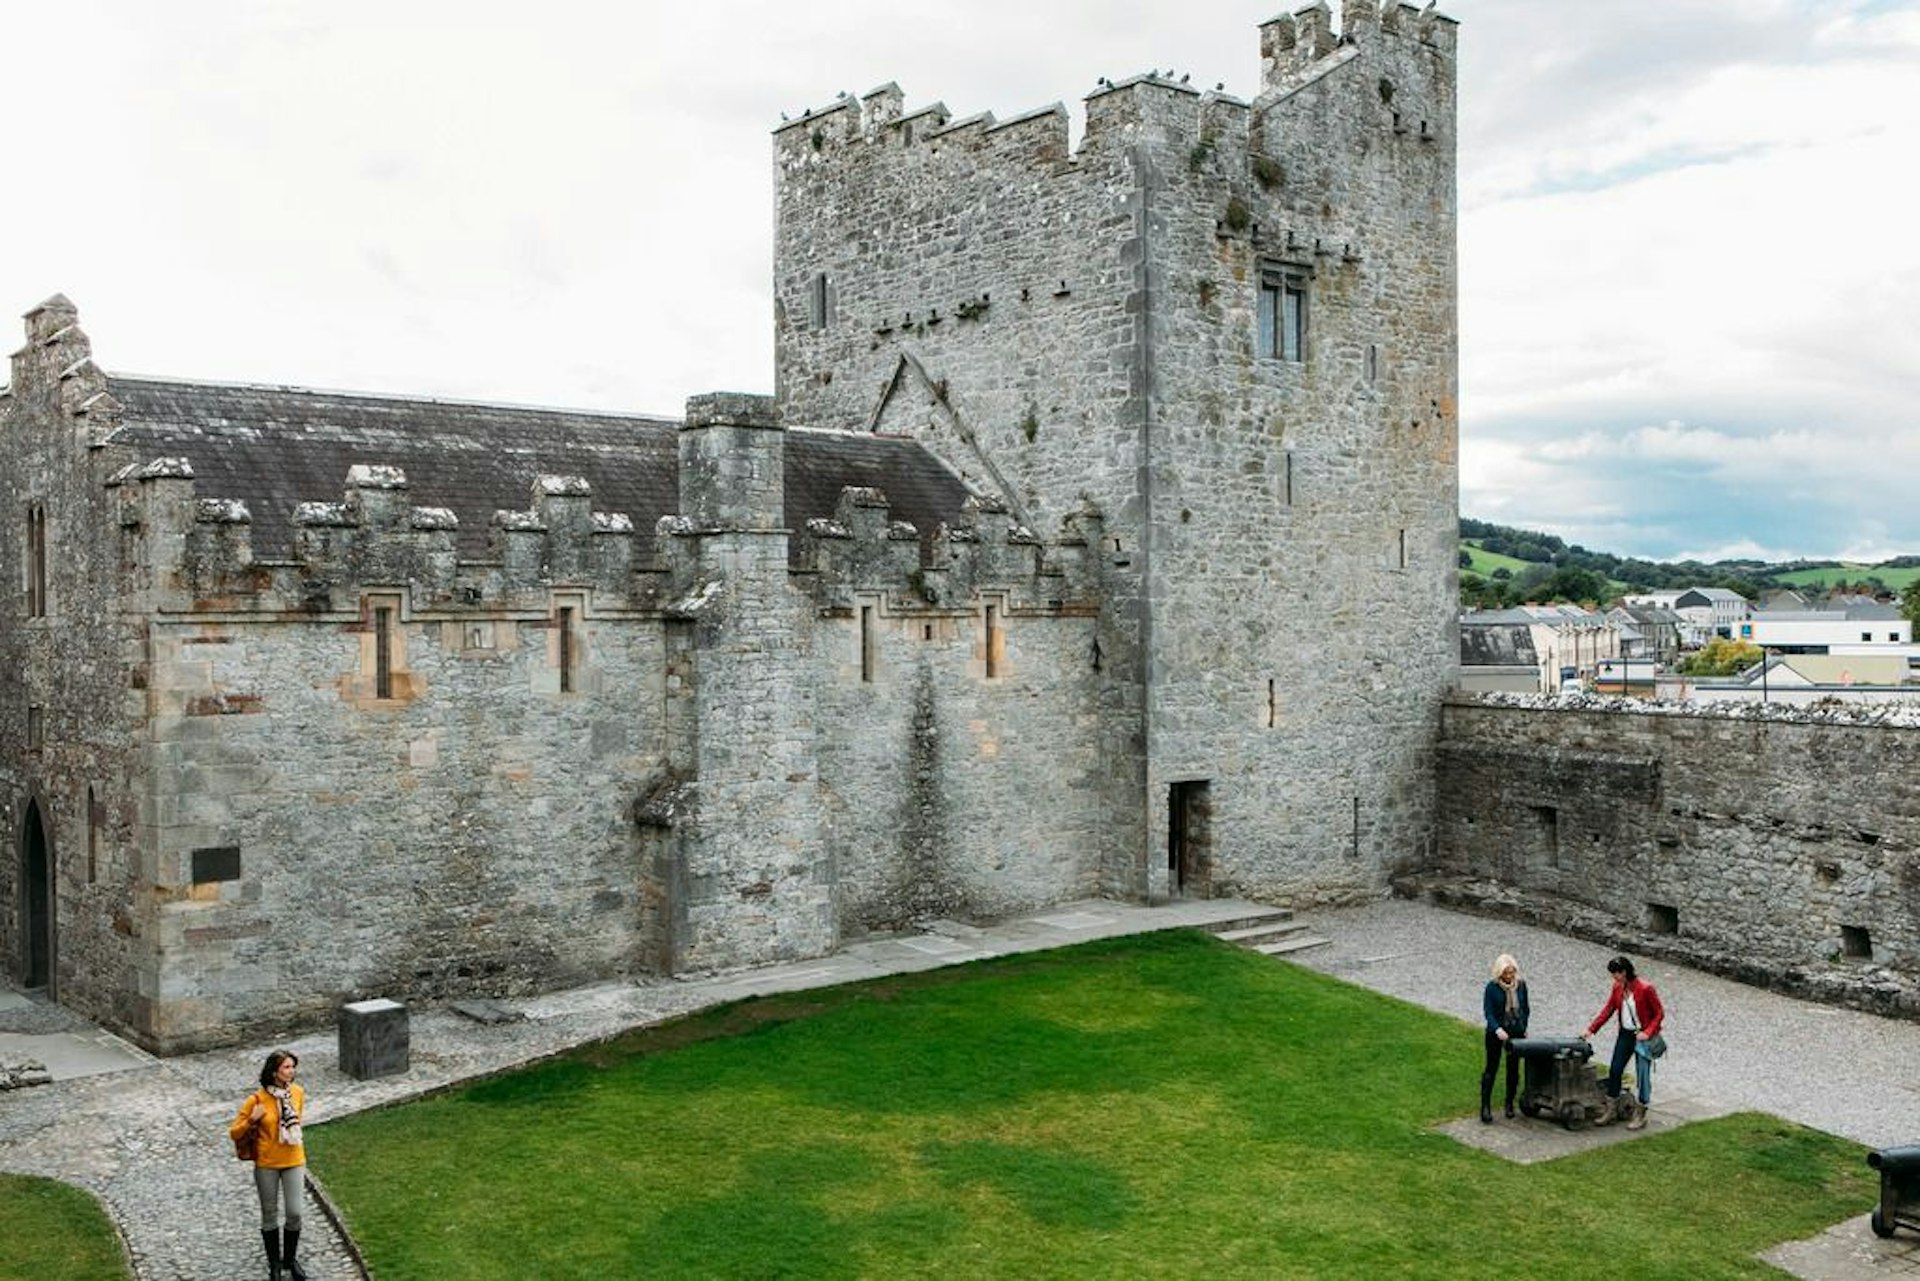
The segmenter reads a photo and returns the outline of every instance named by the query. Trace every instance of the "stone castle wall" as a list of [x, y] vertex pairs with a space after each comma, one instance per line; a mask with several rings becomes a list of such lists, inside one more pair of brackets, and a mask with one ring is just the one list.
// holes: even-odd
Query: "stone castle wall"
[[[495, 516], [491, 560], [457, 559], [452, 517], [392, 466], [355, 466], [338, 500], [317, 496], [293, 512], [292, 560], [257, 560], [244, 505], [201, 496], [190, 459], [143, 459], [91, 443], [96, 426], [44, 393], [60, 384], [19, 365], [0, 420], [17, 466], [5, 481], [13, 507], [35, 498], [50, 511], [50, 617], [3, 620], [12, 672], [0, 709], [11, 742], [25, 743], [29, 708], [42, 723], [43, 748], [6, 754], [0, 799], [17, 830], [31, 802], [47, 816], [58, 943], [52, 978], [59, 1000], [166, 1052], [315, 1021], [347, 999], [524, 992], [644, 970], [681, 971], [820, 955], [846, 936], [934, 914], [976, 918], [1087, 894], [1099, 862], [1099, 807], [1080, 791], [1095, 764], [1084, 740], [1095, 716], [1084, 671], [1097, 598], [1083, 540], [1044, 548], [992, 502], [927, 540], [892, 520], [881, 493], [848, 490], [838, 516], [789, 535], [779, 514], [782, 432], [764, 401], [694, 403], [682, 437], [682, 515], [641, 536], [621, 514], [596, 512], [583, 481], [543, 476], [522, 511]], [[23, 947], [21, 862], [10, 858], [0, 881], [0, 945], [17, 973]], [[985, 671], [983, 601], [996, 602], [997, 662]], [[861, 603], [871, 610], [872, 665], [859, 665]]]
[[1920, 726], [1898, 713], [1858, 716], [1777, 710], [1643, 708], [1618, 699], [1575, 707], [1536, 699], [1459, 699], [1447, 703], [1440, 746], [1438, 852], [1423, 881], [1454, 903], [1515, 913], [1642, 951], [1679, 957], [1749, 981], [1880, 1009], [1920, 1013]]
[[[56, 938], [49, 965], [63, 974], [85, 975], [93, 1000], [81, 1007], [113, 1023], [126, 1023], [151, 962], [152, 949], [133, 924], [146, 905], [137, 886], [140, 744], [125, 722], [129, 667], [144, 645], [143, 628], [114, 605], [123, 570], [107, 479], [129, 459], [103, 443], [117, 424], [116, 407], [70, 305], [60, 298], [27, 314], [25, 346], [14, 356], [8, 393], [0, 402], [8, 464], [0, 474], [6, 519], [0, 519], [0, 557], [13, 585], [0, 600], [0, 809], [8, 845], [0, 861], [0, 954], [16, 975], [26, 972], [24, 877], [30, 811], [44, 828], [59, 925], [78, 918], [93, 927]], [[44, 513], [47, 601], [43, 616], [31, 616], [26, 597], [28, 509]]]
[[[1346, 3], [1339, 35], [1324, 4], [1263, 27], [1264, 86], [1252, 103], [1151, 75], [1094, 91], [1077, 149], [1058, 105], [999, 123], [986, 115], [955, 123], [939, 105], [906, 115], [895, 85], [785, 124], [776, 134], [776, 369], [789, 420], [913, 433], [1043, 532], [1084, 502], [1102, 512], [1109, 607], [1098, 625], [1111, 821], [1108, 884], [1122, 894], [1233, 893], [1298, 899], [1363, 894], [1425, 854], [1431, 825], [1431, 744], [1453, 665], [1456, 391], [1453, 23], [1407, 6]], [[1308, 354], [1298, 364], [1255, 355], [1261, 267], [1291, 265], [1311, 278]], [[1181, 884], [1169, 865], [1170, 795], [1182, 784], [1206, 787], [1205, 856]]]
[[[1422, 860], [1431, 826], [1432, 742], [1440, 697], [1453, 681], [1457, 504], [1454, 26], [1403, 6], [1348, 3], [1336, 44], [1323, 7], [1263, 27], [1264, 85], [1252, 104], [1161, 91], [1162, 109], [1185, 118], [1178, 130], [1147, 129], [1140, 153], [1158, 217], [1148, 230], [1148, 290], [1154, 298], [1149, 596], [1155, 601], [1153, 711], [1156, 778], [1214, 778], [1218, 888], [1259, 898], [1325, 896], [1378, 886], [1384, 872]], [[1291, 269], [1307, 279], [1306, 355], [1297, 363], [1255, 353], [1256, 299], [1263, 269]]]

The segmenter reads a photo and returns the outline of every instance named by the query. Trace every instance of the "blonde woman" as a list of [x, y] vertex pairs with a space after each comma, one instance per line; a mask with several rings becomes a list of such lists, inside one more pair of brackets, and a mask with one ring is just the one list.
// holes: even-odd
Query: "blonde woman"
[[1520, 976], [1515, 958], [1503, 953], [1495, 959], [1483, 996], [1484, 1038], [1484, 1066], [1480, 1084], [1480, 1119], [1482, 1123], [1492, 1123], [1491, 1094], [1502, 1056], [1506, 1062], [1505, 1116], [1514, 1117], [1520, 1069], [1519, 1060], [1511, 1045], [1514, 1041], [1525, 1037], [1530, 1015], [1527, 984]]

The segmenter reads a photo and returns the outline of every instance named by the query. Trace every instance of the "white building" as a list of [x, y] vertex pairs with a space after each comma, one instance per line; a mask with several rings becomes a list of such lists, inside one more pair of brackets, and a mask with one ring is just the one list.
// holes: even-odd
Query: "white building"
[[1757, 612], [1736, 624], [1736, 636], [1766, 649], [1786, 653], [1869, 653], [1889, 646], [1904, 647], [1912, 645], [1912, 623], [1890, 605], [1855, 605], [1842, 609], [1769, 611]]

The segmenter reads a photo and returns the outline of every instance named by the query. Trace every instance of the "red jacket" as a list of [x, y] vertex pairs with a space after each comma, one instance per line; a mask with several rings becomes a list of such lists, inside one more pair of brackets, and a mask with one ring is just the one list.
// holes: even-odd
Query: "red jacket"
[[1623, 990], [1631, 993], [1641, 1032], [1647, 1038], [1659, 1033], [1664, 1019], [1664, 1007], [1654, 986], [1646, 980], [1635, 978], [1628, 985], [1612, 987], [1605, 1005], [1587, 1029], [1589, 1036], [1598, 1031], [1619, 1009]]

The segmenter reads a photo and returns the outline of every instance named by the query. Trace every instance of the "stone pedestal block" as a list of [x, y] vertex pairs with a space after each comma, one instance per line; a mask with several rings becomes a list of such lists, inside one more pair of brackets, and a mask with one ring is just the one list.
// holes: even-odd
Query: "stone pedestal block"
[[349, 1076], [363, 1080], [407, 1071], [410, 1059], [410, 1032], [408, 1011], [404, 1005], [388, 999], [372, 999], [341, 1006], [338, 1030], [339, 1068]]

